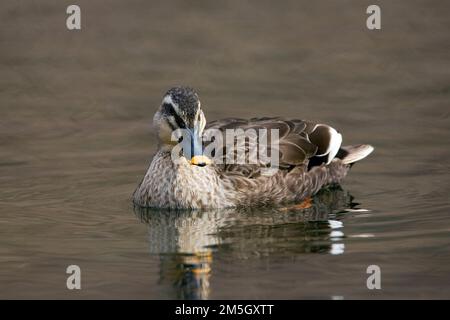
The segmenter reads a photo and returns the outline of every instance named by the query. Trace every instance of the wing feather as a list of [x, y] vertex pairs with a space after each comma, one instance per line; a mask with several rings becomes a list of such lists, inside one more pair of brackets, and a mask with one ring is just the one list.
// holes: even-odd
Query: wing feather
[[[278, 152], [280, 169], [289, 171], [298, 166], [304, 166], [323, 158], [324, 160], [318, 161], [319, 164], [324, 162], [328, 163], [335, 157], [336, 153], [340, 146], [342, 139], [339, 133], [334, 129], [327, 125], [314, 123], [298, 119], [286, 119], [275, 117], [265, 117], [261, 118], [253, 118], [248, 120], [237, 118], [230, 118], [213, 121], [206, 125], [206, 130], [216, 129], [222, 132], [224, 142], [226, 129], [242, 129], [245, 131], [249, 129], [254, 129], [258, 134], [258, 130], [263, 129], [267, 129], [268, 152]], [[261, 169], [267, 167], [266, 163], [258, 162], [257, 164], [226, 164], [226, 160], [225, 163], [220, 165], [223, 173], [241, 175], [247, 177], [257, 177], [261, 174]], [[271, 133], [272, 129], [278, 130], [278, 148], [271, 147], [270, 142], [272, 138]], [[248, 159], [249, 141], [247, 140], [244, 146], [246, 154], [246, 163]], [[227, 152], [225, 144], [220, 154], [226, 159]], [[258, 148], [264, 146], [259, 139], [251, 141], [258, 144]], [[237, 152], [235, 143], [234, 152], [235, 156]]]

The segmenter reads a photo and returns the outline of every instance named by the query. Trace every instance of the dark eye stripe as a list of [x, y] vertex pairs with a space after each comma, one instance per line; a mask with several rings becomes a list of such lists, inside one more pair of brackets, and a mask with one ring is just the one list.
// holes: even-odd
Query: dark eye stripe
[[182, 118], [178, 115], [174, 109], [172, 104], [165, 103], [164, 106], [164, 107], [168, 112], [168, 114], [173, 115], [176, 122], [179, 128], [186, 128], [186, 126]]
[[177, 129], [171, 122], [171, 120], [170, 122], [167, 118], [166, 121], [169, 126], [172, 130], [176, 130]]

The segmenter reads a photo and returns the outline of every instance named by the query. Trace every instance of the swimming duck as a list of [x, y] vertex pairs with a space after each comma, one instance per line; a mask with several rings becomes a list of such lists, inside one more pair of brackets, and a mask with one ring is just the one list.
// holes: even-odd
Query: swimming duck
[[[272, 118], [253, 118], [248, 120], [235, 118], [219, 120], [207, 124], [198, 95], [191, 87], [174, 87], [167, 91], [158, 110], [154, 116], [153, 123], [157, 131], [158, 149], [145, 175], [133, 194], [133, 201], [136, 206], [172, 209], [187, 209], [274, 206], [294, 204], [302, 205], [323, 187], [332, 184], [339, 184], [354, 163], [368, 156], [375, 149], [369, 145], [342, 146], [342, 135], [329, 125], [296, 119]], [[208, 156], [204, 154], [209, 145], [205, 141], [208, 132], [222, 132], [224, 137], [231, 130], [245, 132], [250, 129], [257, 131], [263, 130], [267, 135], [265, 141], [271, 140], [271, 145], [264, 144], [261, 138], [248, 139], [242, 144], [235, 148], [238, 139], [233, 138], [232, 144], [213, 148]], [[272, 156], [276, 155], [276, 167], [274, 171], [272, 164], [258, 158], [251, 163], [247, 153], [242, 162], [230, 161], [239, 151], [264, 146]], [[174, 135], [175, 131], [187, 132], [188, 136]]]

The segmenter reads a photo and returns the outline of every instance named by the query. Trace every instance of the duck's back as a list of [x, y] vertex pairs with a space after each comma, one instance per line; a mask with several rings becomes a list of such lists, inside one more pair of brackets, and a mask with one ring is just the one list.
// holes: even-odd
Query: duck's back
[[[299, 201], [314, 194], [327, 184], [338, 183], [345, 177], [352, 163], [362, 159], [372, 152], [373, 148], [369, 145], [341, 147], [342, 137], [340, 133], [329, 125], [294, 119], [272, 118], [253, 118], [248, 120], [235, 118], [230, 118], [210, 122], [205, 131], [207, 136], [210, 129], [223, 134], [223, 142], [227, 139], [227, 130], [234, 130], [235, 135], [243, 134], [246, 138], [245, 143], [239, 144], [237, 138], [233, 143], [233, 160], [238, 159], [237, 154], [245, 151], [245, 163], [229, 163], [230, 157], [226, 142], [219, 153], [223, 159], [218, 166], [224, 178], [231, 180], [241, 196], [240, 203], [245, 206], [263, 204], [274, 204], [292, 201]], [[256, 145], [258, 151], [261, 147], [267, 148], [269, 154], [276, 153], [277, 157], [276, 171], [272, 175], [268, 169], [270, 163], [263, 162], [258, 158], [258, 163], [249, 163], [249, 150]], [[268, 135], [262, 139], [251, 137], [260, 135], [260, 129]]]
[[[317, 124], [307, 121], [295, 119], [271, 118], [253, 118], [248, 120], [235, 118], [230, 118], [214, 121], [208, 124], [205, 131], [206, 136], [210, 130], [217, 130], [223, 133], [223, 142], [227, 137], [226, 130], [234, 130], [235, 134], [244, 134], [246, 139], [244, 144], [237, 144], [237, 138], [234, 142], [234, 159], [238, 159], [237, 154], [240, 152], [245, 154], [245, 163], [230, 163], [230, 157], [225, 143], [223, 143], [223, 149], [219, 151], [223, 159], [221, 163], [224, 171], [250, 177], [256, 177], [260, 175], [262, 169], [271, 165], [258, 159], [258, 163], [249, 163], [249, 150], [253, 147], [268, 154], [277, 153], [278, 169], [289, 171], [298, 166], [306, 166], [310, 168], [325, 163], [330, 163], [339, 151], [342, 140], [341, 134], [329, 125]], [[248, 138], [256, 133], [257, 139]], [[267, 136], [262, 136], [260, 132], [265, 132]]]

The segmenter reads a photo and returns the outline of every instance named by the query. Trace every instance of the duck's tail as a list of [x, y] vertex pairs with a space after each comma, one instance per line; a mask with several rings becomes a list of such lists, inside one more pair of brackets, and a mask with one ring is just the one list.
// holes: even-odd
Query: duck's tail
[[363, 159], [373, 152], [374, 148], [370, 145], [367, 145], [363, 144], [361, 145], [345, 146], [341, 146], [336, 156], [337, 158], [341, 159], [344, 164], [352, 164], [358, 161]]

